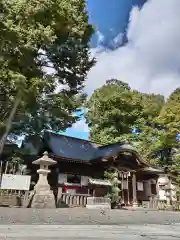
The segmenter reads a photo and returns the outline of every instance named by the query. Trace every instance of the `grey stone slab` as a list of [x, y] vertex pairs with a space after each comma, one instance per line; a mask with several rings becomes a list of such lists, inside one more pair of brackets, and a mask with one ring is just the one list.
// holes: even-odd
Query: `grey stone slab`
[[11, 239], [16, 240], [30, 240], [35, 239], [39, 240], [43, 239], [45, 240], [49, 239], [56, 240], [54, 239], [71, 240], [94, 239], [98, 240], [103, 239], [110, 239], [114, 240], [118, 239], [125, 240], [149, 240], [153, 239], [164, 240], [175, 240], [180, 239], [180, 225], [150, 225], [146, 226], [140, 225], [133, 226], [133, 225], [120, 226], [108, 225], [101, 226], [99, 225], [95, 226], [89, 225], [85, 225], [81, 226], [77, 225], [20, 225], [0, 225], [0, 240], [4, 239], [9, 240]]
[[66, 225], [78, 224], [82, 225], [86, 224], [87, 225], [117, 225], [132, 224], [136, 225], [141, 224], [163, 224], [180, 223], [180, 212], [165, 212], [145, 211], [115, 210], [99, 210], [101, 209], [92, 210], [84, 208], [73, 208], [45, 209], [11, 208], [0, 208], [0, 224], [23, 224], [27, 225], [30, 224], [37, 224]]

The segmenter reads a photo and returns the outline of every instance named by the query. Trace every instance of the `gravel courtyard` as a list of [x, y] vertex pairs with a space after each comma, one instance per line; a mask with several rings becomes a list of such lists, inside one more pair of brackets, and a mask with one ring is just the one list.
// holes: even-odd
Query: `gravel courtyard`
[[81, 224], [90, 225], [97, 225], [95, 224], [104, 225], [118, 225], [131, 224], [135, 225], [142, 224], [162, 224], [180, 223], [180, 213], [178, 212], [151, 211], [139, 210], [134, 211], [130, 210], [105, 210], [107, 211], [99, 210], [89, 210], [84, 208], [54, 209], [37, 209], [15, 208], [0, 208], [0, 224], [37, 224], [41, 225], [45, 224], [58, 225], [70, 225], [74, 224], [77, 225]]

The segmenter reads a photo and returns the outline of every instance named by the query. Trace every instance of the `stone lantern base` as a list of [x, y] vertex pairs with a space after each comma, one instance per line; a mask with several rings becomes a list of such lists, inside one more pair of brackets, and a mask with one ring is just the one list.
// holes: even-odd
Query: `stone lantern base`
[[45, 176], [45, 178], [40, 175], [38, 183], [35, 185], [34, 190], [35, 193], [33, 199], [32, 198], [31, 208], [56, 208], [55, 199], [54, 195], [52, 190], [50, 190], [50, 186], [47, 181], [46, 178]]
[[32, 201], [31, 206], [31, 208], [56, 208], [55, 199], [54, 195], [52, 191], [45, 191], [47, 192], [43, 192], [35, 193], [35, 194]]

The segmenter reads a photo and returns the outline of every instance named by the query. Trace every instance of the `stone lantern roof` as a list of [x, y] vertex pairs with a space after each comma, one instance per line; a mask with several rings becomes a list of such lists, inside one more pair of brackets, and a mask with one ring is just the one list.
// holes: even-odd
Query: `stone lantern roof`
[[48, 157], [48, 152], [44, 152], [42, 157], [34, 161], [33, 160], [33, 164], [40, 165], [44, 165], [48, 166], [56, 164], [56, 161], [55, 161]]

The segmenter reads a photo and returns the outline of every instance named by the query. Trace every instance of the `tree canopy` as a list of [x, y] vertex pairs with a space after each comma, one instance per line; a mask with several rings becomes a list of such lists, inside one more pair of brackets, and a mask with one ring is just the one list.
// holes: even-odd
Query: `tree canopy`
[[131, 89], [127, 84], [117, 80], [113, 79], [107, 81], [105, 85], [95, 91], [87, 103], [88, 112], [86, 117], [89, 125], [91, 128], [91, 138], [95, 141], [104, 143], [108, 143], [113, 141], [117, 142], [118, 141], [125, 140], [136, 137], [136, 135], [132, 134], [132, 130], [136, 129], [141, 132], [152, 123], [152, 119], [154, 119], [159, 113], [161, 108], [164, 103], [164, 97], [160, 95], [149, 94], [151, 95], [141, 93], [137, 91]]
[[44, 129], [60, 130], [70, 126], [75, 122], [76, 118], [71, 114], [80, 106], [81, 94], [87, 73], [94, 63], [94, 59], [90, 58], [89, 47], [89, 41], [94, 31], [92, 26], [88, 22], [88, 15], [86, 11], [86, 5], [84, 0], [34, 0], [30, 1], [26, 0], [0, 0], [0, 84], [0, 135], [1, 139], [0, 144], [0, 154], [8, 134], [12, 133], [29, 135], [34, 134], [39, 134]]
[[87, 102], [87, 106], [89, 110], [86, 116], [90, 129], [91, 140], [104, 144], [121, 141], [128, 141], [137, 148], [139, 152], [146, 161], [152, 164], [156, 164], [176, 173], [180, 170], [180, 137], [178, 137], [180, 133], [180, 88], [176, 89], [169, 97], [166, 101], [162, 95], [150, 94], [141, 93], [132, 89], [127, 84], [115, 79], [113, 79], [106, 82], [106, 84], [96, 90]]

